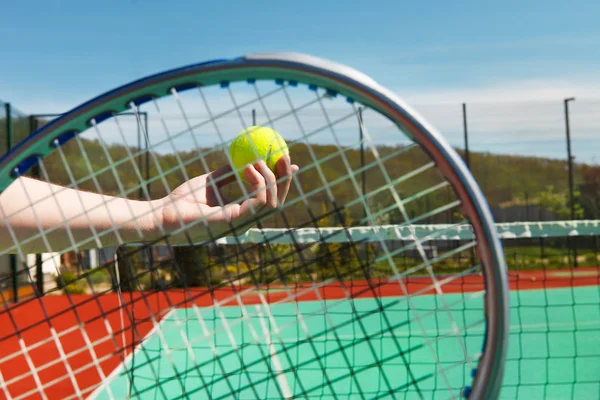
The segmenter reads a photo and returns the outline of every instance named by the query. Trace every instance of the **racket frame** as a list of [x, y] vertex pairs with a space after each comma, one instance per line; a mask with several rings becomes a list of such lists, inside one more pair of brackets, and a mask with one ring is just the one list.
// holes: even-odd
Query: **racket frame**
[[219, 85], [226, 87], [230, 82], [264, 80], [302, 84], [326, 89], [331, 96], [344, 95], [349, 103], [358, 102], [386, 116], [426, 152], [452, 186], [461, 202], [461, 209], [470, 222], [478, 243], [476, 248], [481, 261], [486, 293], [485, 298], [486, 330], [482, 353], [477, 369], [473, 371], [473, 384], [462, 394], [474, 399], [495, 399], [499, 397], [504, 370], [509, 332], [509, 293], [506, 266], [501, 243], [495, 229], [492, 216], [484, 196], [463, 160], [435, 128], [428, 123], [404, 101], [366, 75], [347, 66], [308, 55], [295, 53], [258, 53], [232, 59], [221, 59], [187, 66], [156, 74], [114, 89], [83, 104], [49, 123], [29, 136], [0, 158], [0, 192], [7, 188], [17, 177], [24, 174], [43, 157], [93, 125], [131, 108], [132, 104], [139, 106], [154, 99], [170, 95], [174, 89], [180, 92], [202, 86]]

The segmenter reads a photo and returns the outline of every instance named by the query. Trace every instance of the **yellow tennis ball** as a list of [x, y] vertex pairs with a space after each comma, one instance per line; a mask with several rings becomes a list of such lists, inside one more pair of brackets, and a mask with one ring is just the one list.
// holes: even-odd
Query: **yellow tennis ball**
[[244, 171], [246, 165], [255, 163], [262, 159], [270, 169], [274, 172], [277, 161], [284, 155], [289, 155], [289, 150], [286, 143], [279, 133], [274, 130], [267, 127], [257, 126], [252, 126], [239, 133], [229, 147], [229, 151], [235, 170], [243, 180], [247, 182]]

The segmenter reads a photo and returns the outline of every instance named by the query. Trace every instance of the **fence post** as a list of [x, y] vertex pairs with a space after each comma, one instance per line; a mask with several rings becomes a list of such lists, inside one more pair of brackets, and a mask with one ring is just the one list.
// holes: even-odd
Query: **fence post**
[[[36, 276], [36, 280], [37, 296], [43, 296], [44, 292], [44, 280], [42, 262], [42, 254], [35, 254]], [[38, 128], [38, 121], [36, 115], [29, 115], [29, 134], [34, 133]], [[40, 170], [39, 163], [35, 163], [31, 169], [31, 173], [33, 178], [40, 179]]]
[[148, 127], [148, 112], [143, 112], [144, 118], [145, 140], [146, 147], [145, 156], [145, 169], [146, 189], [149, 197], [152, 198], [151, 193], [151, 184], [149, 180], [150, 174], [150, 147]]
[[[19, 301], [18, 284], [18, 277], [17, 258], [16, 254], [9, 254], [9, 262], [11, 271], [12, 279], [13, 299], [14, 304]], [[6, 148], [7, 152], [10, 151], [13, 145], [12, 118], [12, 112], [10, 103], [4, 103], [6, 116], [5, 120], [6, 126]]]
[[[138, 118], [136, 118], [137, 134], [137, 149], [138, 153], [137, 158], [137, 168], [139, 169], [140, 173], [141, 175], [142, 173], [142, 154], [141, 149], [142, 151], [141, 139], [142, 133], [141, 120]], [[139, 200], [144, 200], [143, 187], [141, 183], [139, 188], [138, 193]]]

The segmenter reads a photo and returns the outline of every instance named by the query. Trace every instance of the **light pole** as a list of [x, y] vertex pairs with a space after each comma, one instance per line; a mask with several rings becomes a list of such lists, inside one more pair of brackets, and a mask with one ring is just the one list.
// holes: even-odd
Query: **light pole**
[[[362, 172], [361, 173], [361, 181], [362, 197], [366, 196], [366, 187], [365, 168], [364, 170], [365, 165], [364, 142], [364, 136], [362, 124], [363, 123], [362, 114], [363, 108], [359, 106], [358, 111], [359, 134], [360, 148], [360, 163]], [[365, 216], [366, 218], [366, 211]]]
[[[566, 132], [568, 163], [569, 194], [570, 206], [571, 220], [575, 219], [574, 201], [573, 176], [573, 159], [571, 151], [570, 122], [569, 124], [569, 102], [575, 100], [574, 96], [564, 99], [564, 108], [565, 116]], [[573, 245], [573, 241], [571, 241], [574, 259], [574, 266], [577, 267], [578, 266], [577, 257], [577, 252], [576, 247], [577, 246]]]
[[[359, 139], [360, 143], [360, 154], [361, 176], [361, 188], [363, 199], [365, 203], [363, 213], [365, 220], [367, 219], [368, 211], [368, 199], [366, 196], [366, 177], [365, 164], [364, 143], [363, 120], [362, 111], [363, 113], [363, 108], [359, 106], [358, 111]], [[369, 244], [365, 242], [365, 255], [370, 274], [369, 248]]]
[[462, 103], [463, 126], [464, 135], [465, 157], [465, 162], [468, 168], [470, 169], [470, 155], [469, 150], [468, 137], [467, 118], [466, 103]]

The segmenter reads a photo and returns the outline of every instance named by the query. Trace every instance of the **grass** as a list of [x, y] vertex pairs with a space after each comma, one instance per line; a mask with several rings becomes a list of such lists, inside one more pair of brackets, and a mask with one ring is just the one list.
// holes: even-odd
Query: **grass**
[[[353, 280], [385, 278], [394, 275], [394, 269], [409, 276], [422, 276], [428, 274], [425, 264], [416, 251], [401, 252], [392, 256], [393, 268], [382, 249], [372, 246], [367, 249], [358, 245], [352, 248], [337, 243], [306, 249], [299, 253], [290, 245], [278, 245], [264, 246], [260, 254], [249, 247], [236, 254], [236, 248], [224, 246], [219, 256], [208, 255], [198, 267], [198, 273], [203, 275], [208, 267], [211, 286], [228, 286], [230, 281], [240, 284], [281, 284], [281, 276], [285, 275], [287, 284], [338, 278]], [[521, 245], [517, 241], [503, 242], [505, 258], [509, 270], [551, 270], [571, 268], [574, 263], [566, 240], [542, 242], [535, 238], [535, 246], [525, 240]], [[133, 259], [137, 272], [137, 287], [146, 290], [179, 286], [178, 273], [174, 263], [169, 260], [161, 260], [161, 267], [150, 273], [139, 260]], [[450, 275], [469, 270], [479, 262], [472, 248], [453, 254], [459, 243], [452, 247], [437, 249], [439, 259], [432, 264], [436, 275]], [[90, 291], [86, 274], [95, 288], [112, 283], [108, 267], [102, 267], [79, 275], [72, 272], [63, 272], [64, 285], [57, 278], [57, 285], [63, 292], [78, 293]], [[578, 246], [577, 250], [579, 265], [589, 267], [599, 267], [600, 255], [592, 246]], [[398, 246], [398, 251], [405, 249]], [[431, 253], [428, 258], [435, 258]]]

